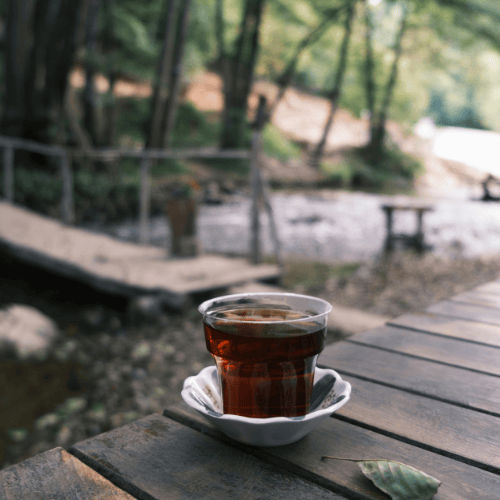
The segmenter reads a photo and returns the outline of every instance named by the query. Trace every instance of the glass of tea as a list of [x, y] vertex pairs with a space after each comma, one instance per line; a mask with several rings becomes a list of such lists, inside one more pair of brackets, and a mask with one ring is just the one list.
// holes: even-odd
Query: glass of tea
[[322, 299], [289, 293], [247, 293], [220, 297], [201, 303], [199, 310], [203, 316], [204, 330], [207, 348], [215, 359], [224, 413], [256, 418], [283, 417], [296, 417], [306, 415], [309, 409], [317, 357], [325, 347], [327, 320], [332, 305]]

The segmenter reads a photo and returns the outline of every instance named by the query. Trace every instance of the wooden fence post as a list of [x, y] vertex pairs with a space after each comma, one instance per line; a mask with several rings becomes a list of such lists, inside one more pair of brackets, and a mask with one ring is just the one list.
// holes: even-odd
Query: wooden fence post
[[268, 215], [269, 220], [271, 237], [273, 242], [276, 259], [279, 266], [283, 268], [283, 262], [281, 254], [281, 247], [279, 239], [277, 227], [268, 191], [266, 184], [258, 165], [258, 159], [262, 146], [262, 129], [267, 121], [266, 112], [267, 104], [265, 96], [260, 96], [258, 108], [254, 125], [254, 131], [252, 139], [250, 159], [251, 163], [251, 194], [252, 198], [251, 211], [251, 259], [252, 263], [256, 264], [260, 263], [262, 258], [260, 244], [260, 223], [259, 204], [261, 199], [263, 200], [265, 209]]
[[8, 203], [14, 203], [14, 171], [13, 167], [14, 159], [14, 149], [11, 147], [4, 147], [3, 154], [3, 173], [4, 193], [4, 197]]
[[250, 162], [251, 190], [251, 257], [251, 262], [258, 265], [261, 261], [260, 228], [260, 222], [259, 203], [261, 196], [261, 184], [259, 176], [259, 172], [258, 159], [262, 141], [262, 127], [265, 120], [264, 117], [266, 102], [265, 97], [260, 96], [259, 104], [253, 128], [254, 130], [251, 141]]
[[150, 172], [150, 160], [147, 156], [141, 159], [140, 170], [140, 203], [139, 210], [140, 214], [139, 219], [139, 242], [145, 244], [149, 244], [150, 234], [149, 222], [150, 208], [150, 191], [151, 187]]
[[73, 177], [71, 165], [71, 160], [68, 154], [66, 153], [60, 156], [60, 163], [62, 183], [62, 198], [61, 209], [63, 222], [67, 224], [73, 224], [75, 220], [74, 200], [73, 191]]

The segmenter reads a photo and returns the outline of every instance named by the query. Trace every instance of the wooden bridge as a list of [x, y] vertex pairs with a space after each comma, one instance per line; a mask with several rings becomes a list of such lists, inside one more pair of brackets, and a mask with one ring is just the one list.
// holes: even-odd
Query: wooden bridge
[[187, 305], [191, 295], [212, 290], [223, 290], [234, 285], [257, 280], [271, 280], [280, 277], [279, 266], [266, 264], [252, 265], [246, 260], [213, 255], [203, 255], [193, 258], [168, 260], [166, 249], [124, 242], [107, 236], [93, 233], [65, 225], [57, 221], [0, 201], [0, 250], [27, 263], [35, 265], [57, 274], [83, 282], [101, 291], [131, 297], [141, 294], [156, 294], [161, 296], [167, 306], [179, 309]]

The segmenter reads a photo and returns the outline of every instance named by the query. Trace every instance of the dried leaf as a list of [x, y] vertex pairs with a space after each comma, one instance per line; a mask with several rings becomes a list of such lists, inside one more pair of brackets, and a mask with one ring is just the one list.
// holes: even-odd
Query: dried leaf
[[325, 456], [324, 458], [353, 461], [357, 463], [364, 475], [370, 479], [378, 488], [390, 496], [392, 500], [429, 500], [436, 494], [441, 482], [435, 478], [410, 466], [394, 461], [376, 459], [372, 460], [357, 460], [342, 458]]

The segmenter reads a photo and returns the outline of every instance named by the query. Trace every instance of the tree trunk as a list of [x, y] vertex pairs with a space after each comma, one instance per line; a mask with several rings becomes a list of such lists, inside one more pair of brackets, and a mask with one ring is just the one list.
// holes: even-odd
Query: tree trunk
[[284, 70], [277, 78], [278, 90], [277, 96], [272, 103], [268, 112], [268, 119], [271, 120], [272, 116], [283, 97], [287, 89], [292, 82], [300, 57], [305, 49], [317, 41], [321, 37], [336, 18], [347, 6], [341, 6], [341, 7], [333, 9], [329, 11], [327, 17], [324, 19], [307, 34], [298, 44], [293, 55]]
[[5, 89], [4, 110], [2, 122], [2, 133], [9, 136], [21, 137], [24, 131], [25, 99], [25, 87], [26, 83], [25, 72], [30, 51], [28, 33], [29, 20], [32, 13], [26, 12], [29, 1], [8, 0], [5, 27], [6, 25], [5, 64]]
[[370, 136], [371, 138], [374, 125], [375, 113], [375, 85], [374, 66], [373, 45], [372, 38], [373, 26], [370, 12], [367, 0], [365, 0], [365, 48], [366, 52], [365, 57], [365, 84], [367, 103], [369, 115], [369, 126]]
[[392, 99], [397, 78], [398, 64], [402, 54], [402, 41], [406, 28], [407, 22], [408, 9], [404, 8], [402, 16], [400, 28], [396, 38], [394, 50], [395, 54], [389, 78], [386, 85], [383, 101], [379, 112], [374, 123], [372, 130], [370, 142], [367, 149], [374, 154], [378, 154], [381, 151], [385, 137], [386, 131], [386, 124], [388, 112]]
[[330, 105], [329, 114], [324, 128], [322, 137], [316, 147], [311, 157], [310, 162], [313, 167], [318, 167], [320, 161], [323, 154], [327, 139], [329, 133], [338, 107], [347, 61], [348, 49], [352, 31], [352, 26], [354, 18], [355, 6], [351, 5], [347, 12], [345, 23], [345, 30], [343, 40], [341, 46], [339, 60], [334, 82], [334, 86], [330, 95]]
[[243, 18], [241, 22], [235, 50], [230, 62], [230, 70], [228, 76], [230, 80], [227, 84], [228, 91], [225, 96], [223, 128], [221, 138], [221, 148], [226, 149], [238, 148], [243, 146], [246, 128], [248, 98], [253, 80], [254, 71], [259, 45], [259, 35], [261, 19], [265, 0], [246, 0]]
[[156, 148], [160, 147], [162, 135], [162, 124], [165, 113], [165, 109], [167, 101], [169, 88], [169, 81], [171, 74], [172, 61], [176, 36], [176, 17], [178, 0], [169, 0], [167, 8], [167, 18], [160, 61], [156, 80], [153, 93], [152, 106], [152, 113], [146, 146], [150, 148]]
[[[215, 23], [217, 46], [218, 71], [222, 78], [223, 82], [223, 90], [224, 102], [229, 101], [231, 75], [230, 70], [230, 63], [229, 61], [224, 38], [225, 29], [224, 22], [224, 11], [223, 0], [216, 0]], [[226, 123], [226, 107], [224, 106], [221, 117], [221, 123]]]
[[184, 0], [178, 22], [178, 27], [172, 66], [172, 71], [170, 83], [170, 92], [165, 111], [162, 147], [166, 148], [170, 147], [171, 135], [175, 125], [175, 120], [177, 111], [182, 73], [182, 63], [185, 43], [185, 39], [187, 34], [189, 17], [189, 12], [191, 0]]
[[96, 58], [96, 43], [98, 24], [98, 18], [101, 0], [91, 0], [88, 11], [85, 34], [86, 66], [86, 77], [83, 98], [83, 122], [86, 130], [94, 145], [99, 145], [98, 121], [95, 84], [96, 66], [95, 60]]
[[6, 27], [5, 70], [6, 79], [2, 123], [2, 134], [36, 140], [47, 143], [55, 141], [54, 130], [58, 130], [63, 122], [62, 115], [69, 74], [76, 49], [76, 31], [80, 19], [82, 2], [77, 1], [65, 2], [58, 0], [9, 0], [7, 6]]
[[114, 147], [116, 143], [116, 133], [117, 111], [115, 92], [114, 88], [118, 77], [115, 59], [116, 46], [115, 34], [114, 10], [115, 0], [104, 0], [104, 28], [102, 36], [103, 40], [103, 52], [107, 55], [109, 68], [108, 75], [109, 88], [108, 93], [105, 99], [104, 109], [103, 143], [110, 147]]

